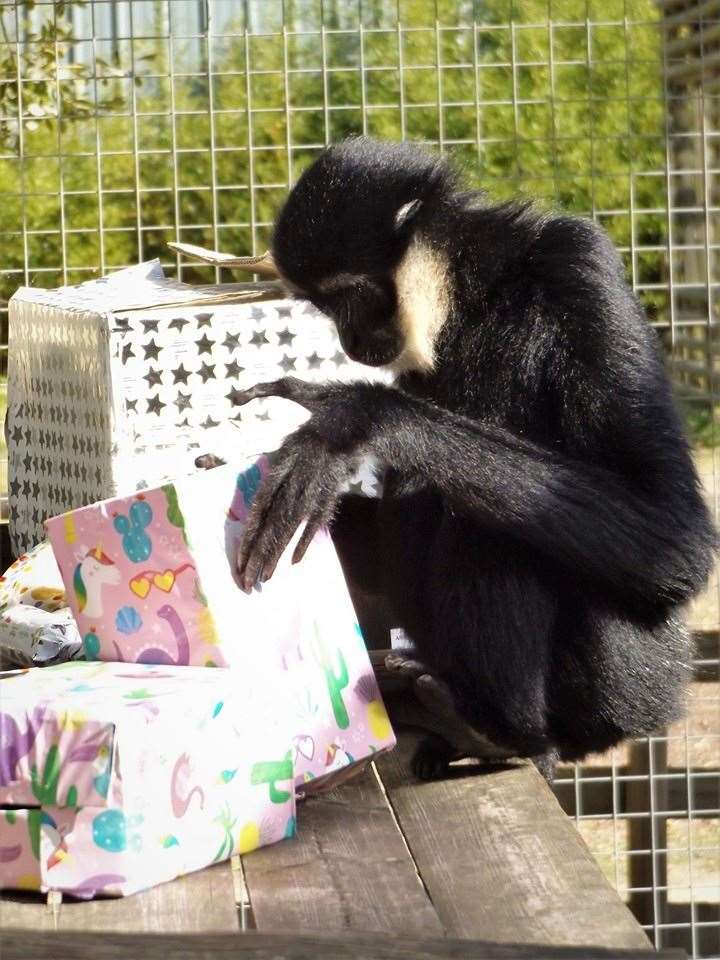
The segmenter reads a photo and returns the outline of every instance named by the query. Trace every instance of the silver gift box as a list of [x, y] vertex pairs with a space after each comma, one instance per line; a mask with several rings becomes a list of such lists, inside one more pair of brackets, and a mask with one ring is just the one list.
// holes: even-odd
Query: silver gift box
[[[313, 381], [389, 380], [389, 375], [352, 362], [342, 351], [333, 323], [306, 301], [288, 299], [278, 282], [192, 286], [166, 278], [157, 260], [84, 283], [49, 291], [23, 287], [11, 298], [9, 311], [8, 434], [11, 545], [16, 554], [28, 550], [44, 537], [42, 521], [49, 516], [149, 485], [193, 467], [183, 451], [213, 452], [214, 437], [233, 424], [239, 453], [250, 454], [263, 444], [270, 450], [307, 415], [295, 404], [276, 398], [254, 401], [241, 409], [233, 405], [234, 391], [289, 375]], [[352, 481], [352, 491], [373, 495], [380, 489], [371, 465], [364, 463]]]

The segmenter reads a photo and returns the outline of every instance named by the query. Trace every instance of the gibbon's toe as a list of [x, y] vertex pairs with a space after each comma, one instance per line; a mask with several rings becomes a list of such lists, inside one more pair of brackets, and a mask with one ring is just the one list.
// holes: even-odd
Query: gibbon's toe
[[422, 740], [418, 746], [412, 759], [411, 768], [414, 775], [419, 779], [426, 781], [440, 779], [447, 775], [450, 764], [456, 753], [452, 745], [439, 736], [431, 735]]

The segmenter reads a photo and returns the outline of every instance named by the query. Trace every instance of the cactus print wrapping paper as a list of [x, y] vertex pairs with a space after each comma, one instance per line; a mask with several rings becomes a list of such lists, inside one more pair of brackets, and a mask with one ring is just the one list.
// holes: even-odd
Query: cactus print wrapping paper
[[270, 695], [267, 684], [245, 682], [230, 671], [132, 664], [76, 662], [0, 674], [0, 888], [58, 891], [81, 898], [126, 895], [295, 834], [292, 746], [273, 706], [284, 678], [275, 677]]
[[316, 789], [395, 742], [335, 549], [327, 531], [318, 532], [300, 564], [290, 564], [294, 540], [283, 555], [271, 580], [245, 595], [235, 582], [235, 556], [252, 498], [271, 462], [263, 455], [240, 470], [223, 466], [133, 495], [82, 508], [47, 522], [47, 528], [83, 639], [86, 658], [174, 666], [230, 667], [239, 677], [261, 683], [260, 677], [287, 678], [287, 693], [278, 708], [291, 732], [296, 783], [305, 790]]

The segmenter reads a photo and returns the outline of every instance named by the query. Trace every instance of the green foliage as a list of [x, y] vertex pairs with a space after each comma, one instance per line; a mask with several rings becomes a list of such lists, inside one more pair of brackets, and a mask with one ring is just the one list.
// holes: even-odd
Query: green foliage
[[[500, 197], [520, 192], [575, 210], [626, 210], [634, 171], [659, 170], [664, 162], [660, 34], [649, 26], [587, 26], [588, 2], [554, 2], [550, 11], [563, 25], [548, 22], [548, 3], [486, 0], [474, 25], [472, 2], [440, 0], [436, 8], [442, 30], [436, 31], [434, 5], [422, 0], [403, 0], [398, 12], [379, 0], [362, 4], [362, 37], [357, 3], [334, 0], [285, 3], [285, 38], [273, 4], [257, 5], [250, 24], [241, 11], [206, 41], [173, 39], [171, 72], [164, 3], [144, 4], [143, 40], [100, 46], [103, 56], [88, 61], [88, 46], [73, 36], [69, 13], [87, 2], [78, 0], [41, 8], [52, 12], [39, 24], [35, 2], [21, 4], [26, 40], [19, 57], [13, 43], [0, 47], [0, 137], [0, 192], [8, 195], [0, 208], [0, 233], [6, 233], [4, 269], [23, 268], [26, 256], [19, 224], [28, 230], [28, 269], [53, 269], [35, 279], [47, 285], [62, 279], [63, 265], [73, 280], [82, 268], [110, 268], [165, 253], [164, 241], [178, 237], [244, 252], [263, 247], [289, 181], [296, 179], [323, 143], [363, 131], [378, 137], [419, 139], [451, 155], [472, 181]], [[640, 22], [658, 20], [654, 0], [634, 0], [631, 15]], [[647, 206], [660, 206], [664, 185], [658, 178], [643, 178]], [[606, 224], [619, 243], [627, 238], [627, 218], [620, 216]], [[19, 130], [17, 77], [21, 75], [23, 111], [32, 115]], [[3, 12], [0, 24], [8, 41], [14, 38], [12, 15]], [[664, 231], [658, 217], [644, 225], [654, 236]], [[1, 295], [8, 296], [17, 277], [6, 277]], [[603, 21], [615, 15], [605, 3]]]
[[[71, 16], [73, 7], [85, 7], [88, 0], [59, 0], [51, 5], [39, 7], [35, 0], [25, 0], [9, 7], [0, 15], [0, 143], [5, 149], [18, 150], [24, 133], [31, 134], [41, 131], [44, 121], [54, 118], [63, 130], [75, 119], [94, 116], [97, 103], [101, 110], [119, 110], [123, 105], [123, 98], [117, 90], [109, 89], [96, 99], [94, 94], [93, 71], [87, 63], [73, 62], [67, 56], [76, 42], [73, 35]], [[109, 78], [124, 75], [104, 58], [95, 56], [96, 69]], [[25, 118], [22, 127], [18, 118], [21, 112]], [[19, 37], [24, 41], [20, 44], [12, 43]]]
[[717, 424], [718, 408], [711, 406], [704, 406], [699, 407], [686, 404], [684, 411], [686, 425], [693, 442], [697, 447], [712, 448], [718, 446], [718, 429]]
[[[635, 211], [665, 207], [665, 180], [647, 174], [665, 169], [661, 37], [655, 0], [481, 0], [403, 0], [398, 5], [379, 0], [290, 0], [250, 4], [246, 22], [243, 4], [210, 4], [216, 18], [206, 38], [184, 39], [169, 21], [166, 2], [134, 4], [137, 40], [95, 41], [73, 34], [71, 13], [92, 6], [84, 0], [44, 5], [28, 2], [3, 7], [0, 17], [0, 77], [0, 237], [3, 249], [0, 308], [25, 276], [44, 287], [82, 280], [105, 270], [158, 256], [169, 262], [165, 241], [178, 239], [244, 253], [266, 248], [273, 219], [288, 189], [324, 143], [362, 132], [383, 138], [420, 140], [452, 157], [471, 182], [499, 199], [521, 192], [547, 204], [597, 215], [617, 244], [629, 244], [631, 194]], [[635, 219], [635, 243], [665, 243], [665, 216], [638, 213]], [[646, 282], [665, 280], [664, 263], [644, 264]], [[184, 279], [213, 279], [214, 269], [185, 267]], [[651, 316], [662, 319], [667, 305], [655, 294]], [[15, 45], [18, 25], [26, 43]]]

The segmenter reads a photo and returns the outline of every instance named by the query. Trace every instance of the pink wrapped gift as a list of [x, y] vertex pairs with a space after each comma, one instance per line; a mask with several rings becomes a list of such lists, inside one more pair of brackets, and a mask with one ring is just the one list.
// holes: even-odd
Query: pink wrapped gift
[[46, 523], [88, 658], [144, 663], [233, 667], [242, 677], [289, 675], [291, 691], [282, 707], [294, 739], [297, 782], [304, 783], [331, 775], [395, 743], [332, 540], [325, 530], [317, 534], [300, 564], [291, 564], [293, 543], [287, 548], [271, 580], [247, 595], [237, 587], [234, 558], [251, 502], [269, 462], [260, 456], [239, 474], [231, 467], [222, 467], [173, 481], [161, 487], [76, 510]]
[[286, 730], [275, 723], [273, 704], [285, 700], [278, 685], [245, 684], [229, 671], [113, 663], [72, 663], [0, 674], [0, 888], [57, 890], [83, 898], [102, 895], [126, 895], [295, 834], [292, 750]]

